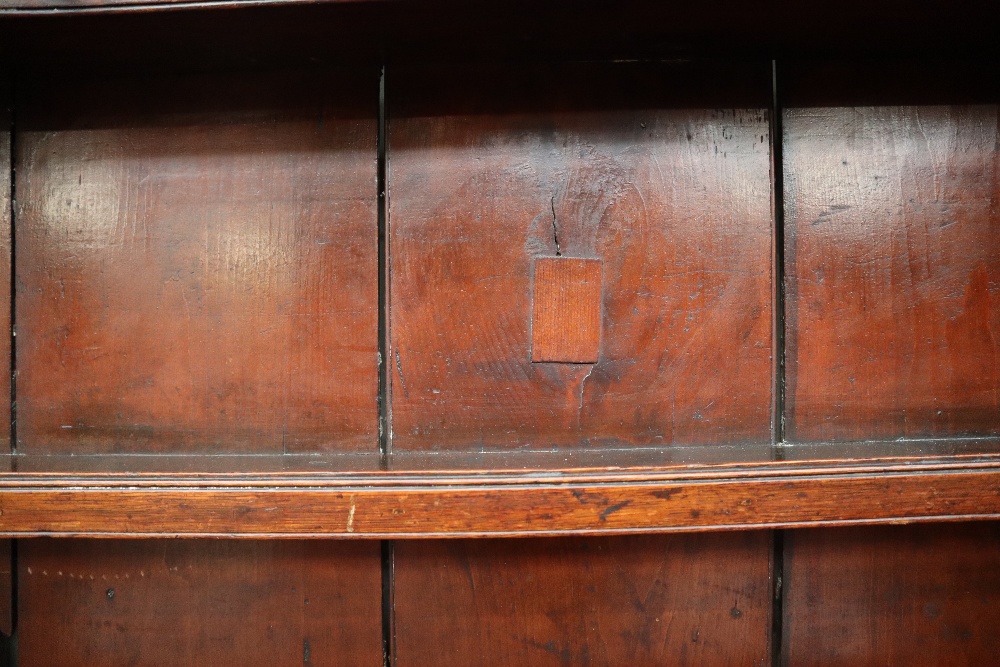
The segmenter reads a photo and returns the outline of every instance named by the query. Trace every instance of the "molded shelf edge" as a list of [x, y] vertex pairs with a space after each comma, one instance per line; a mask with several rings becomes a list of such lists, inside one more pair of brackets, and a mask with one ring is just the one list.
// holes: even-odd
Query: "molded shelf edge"
[[9, 537], [46, 536], [128, 537], [287, 537], [394, 538], [512, 536], [690, 531], [984, 519], [1000, 519], [1000, 468], [994, 460], [953, 464], [784, 467], [706, 471], [571, 474], [561, 481], [553, 474], [399, 474], [344, 476], [282, 474], [241, 481], [227, 476], [99, 475], [39, 475], [10, 473], [0, 476], [0, 535]]

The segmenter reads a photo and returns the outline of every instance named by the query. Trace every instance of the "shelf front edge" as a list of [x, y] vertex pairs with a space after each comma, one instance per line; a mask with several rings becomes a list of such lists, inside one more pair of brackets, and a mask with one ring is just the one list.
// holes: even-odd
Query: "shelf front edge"
[[409, 484], [387, 478], [384, 483], [372, 477], [330, 485], [296, 482], [246, 487], [204, 479], [152, 485], [72, 480], [63, 485], [41, 480], [6, 478], [0, 486], [0, 536], [167, 537], [286, 537], [405, 538], [511, 536], [691, 531], [1000, 518], [1000, 469], [990, 465], [958, 467], [853, 471], [805, 469], [799, 474], [768, 474], [728, 478], [671, 478], [580, 476], [562, 483], [526, 478], [491, 485], [489, 475], [462, 485], [452, 477]]

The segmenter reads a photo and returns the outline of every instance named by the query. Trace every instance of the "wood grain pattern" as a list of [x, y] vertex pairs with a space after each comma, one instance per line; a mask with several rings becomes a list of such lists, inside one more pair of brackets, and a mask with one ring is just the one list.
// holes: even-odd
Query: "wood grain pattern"
[[805, 667], [843, 665], [862, 667], [878, 665], [948, 666], [997, 664], [1000, 646], [1000, 525], [989, 524], [792, 531], [786, 534], [784, 623], [786, 651], [781, 664]]
[[600, 260], [559, 257], [537, 258], [534, 265], [531, 332], [531, 361], [539, 362], [597, 363], [599, 356], [602, 321], [601, 312], [602, 264]]
[[19, 549], [19, 664], [23, 666], [45, 665], [341, 665], [377, 667], [382, 664], [379, 549], [377, 543], [184, 541], [77, 541], [27, 540]]
[[542, 472], [461, 474], [286, 475], [38, 474], [19, 472], [0, 476], [0, 537], [37, 535], [156, 536], [329, 536], [357, 538], [512, 535], [607, 534], [623, 532], [701, 531], [753, 527], [777, 527], [1000, 518], [1000, 462], [976, 459], [930, 463], [902, 460], [889, 463], [724, 467], [683, 466], [663, 471]]
[[771, 600], [769, 582], [770, 534], [761, 531], [716, 535], [621, 537], [607, 539], [397, 542], [395, 549], [394, 574], [395, 664], [401, 667], [432, 664], [446, 666], [473, 665], [768, 665]]
[[19, 447], [29, 452], [272, 452], [314, 450], [360, 451], [377, 449], [377, 230], [375, 203], [377, 76], [373, 69], [358, 73], [293, 73], [270, 76], [31, 80], [20, 95], [18, 145], [19, 236], [17, 246], [18, 303]]
[[788, 320], [788, 434], [795, 441], [999, 434], [1000, 400], [1000, 307], [996, 304], [1000, 273], [1000, 256], [994, 251], [1000, 242], [1000, 159], [997, 106], [795, 108], [785, 111], [785, 177]]
[[[476, 450], [760, 441], [770, 439], [771, 315], [771, 235], [768, 122], [765, 109], [709, 110], [709, 103], [761, 101], [768, 80], [751, 66], [740, 85], [760, 84], [758, 96], [736, 89], [704, 94], [705, 80], [688, 88], [683, 67], [622, 65], [616, 66], [495, 71], [450, 69], [391, 73], [389, 145], [391, 287], [390, 292], [392, 430], [394, 450], [449, 449]], [[531, 270], [537, 258], [557, 253], [603, 260], [603, 341], [596, 366], [530, 364]], [[469, 81], [458, 92], [454, 80]]]

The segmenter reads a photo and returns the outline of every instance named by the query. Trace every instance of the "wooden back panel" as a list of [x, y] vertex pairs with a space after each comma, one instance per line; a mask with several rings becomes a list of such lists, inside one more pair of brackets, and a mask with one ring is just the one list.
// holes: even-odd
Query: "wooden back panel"
[[21, 542], [18, 563], [19, 599], [19, 664], [25, 667], [35, 665], [335, 665], [369, 667], [382, 666], [379, 550], [377, 542], [158, 540], [38, 540]]
[[770, 590], [770, 531], [741, 533], [603, 538], [412, 542], [395, 543], [394, 664], [403, 667], [431, 664], [452, 667], [463, 665], [520, 666], [565, 665], [769, 665], [771, 599]]
[[1000, 211], [1000, 112], [995, 104], [943, 106], [937, 88], [944, 87], [944, 99], [975, 101], [967, 91], [975, 85], [980, 98], [1000, 100], [987, 81], [969, 81], [970, 75], [937, 84], [945, 75], [938, 69], [929, 69], [926, 82], [914, 76], [911, 67], [894, 81], [892, 69], [874, 69], [887, 88], [881, 90], [861, 76], [852, 91], [843, 77], [831, 76], [835, 100], [865, 106], [828, 106], [831, 94], [814, 93], [819, 83], [790, 82], [796, 90], [784, 115], [784, 162], [788, 336], [788, 433], [791, 440], [853, 440], [1000, 434], [1000, 302], [996, 301], [1000, 276]]
[[988, 523], [789, 531], [786, 535], [783, 665], [800, 667], [839, 665], [866, 666], [883, 665], [944, 666], [997, 664], [1000, 642], [1000, 525]]
[[17, 254], [18, 303], [19, 445], [25, 452], [194, 452], [373, 451], [377, 449], [377, 226], [375, 185], [376, 161], [377, 71], [354, 73], [300, 73], [26, 81], [19, 92], [17, 163], [19, 207]]
[[[766, 67], [734, 64], [725, 78], [738, 84], [712, 87], [715, 68], [617, 65], [511, 69], [391, 69], [386, 82], [389, 104], [390, 354], [393, 451], [723, 443], [770, 439], [771, 371], [771, 228]], [[532, 361], [532, 321], [540, 322], [538, 262], [547, 258], [600, 260], [602, 267], [600, 347], [579, 354]], [[576, 318], [567, 317], [565, 326], [580, 326]]]

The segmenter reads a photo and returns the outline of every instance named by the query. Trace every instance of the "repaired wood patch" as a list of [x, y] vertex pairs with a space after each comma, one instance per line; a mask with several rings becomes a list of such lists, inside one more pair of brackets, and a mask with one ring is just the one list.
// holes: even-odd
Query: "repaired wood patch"
[[532, 326], [532, 339], [531, 358], [533, 362], [597, 363], [601, 333], [602, 262], [598, 259], [555, 257], [537, 258], [535, 263]]

